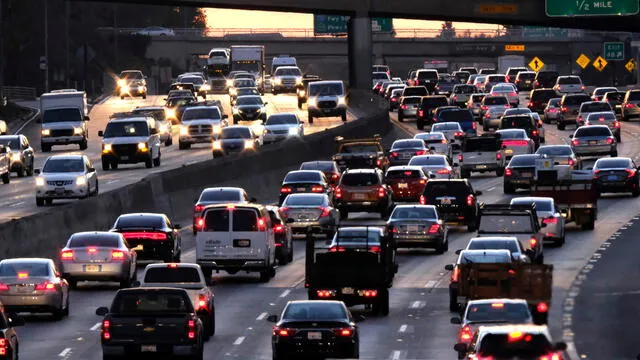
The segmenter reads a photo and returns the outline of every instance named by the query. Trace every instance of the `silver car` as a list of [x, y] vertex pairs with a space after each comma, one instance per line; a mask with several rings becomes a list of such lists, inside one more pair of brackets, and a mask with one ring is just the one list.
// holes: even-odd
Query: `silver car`
[[292, 138], [300, 137], [304, 136], [304, 123], [298, 117], [297, 113], [277, 113], [269, 116], [264, 126], [263, 134], [263, 140], [265, 144]]
[[590, 113], [599, 112], [610, 112], [615, 115], [614, 111], [611, 106], [608, 102], [598, 101], [594, 101], [590, 102], [583, 102], [580, 106], [579, 112], [576, 121], [578, 126], [584, 126], [586, 119]]
[[442, 123], [437, 123], [432, 125], [431, 132], [438, 132], [443, 133], [451, 145], [452, 150], [458, 150], [461, 148], [462, 140], [465, 134], [459, 122], [444, 122]]
[[568, 165], [570, 168], [570, 170], [577, 170], [581, 169], [581, 163], [574, 152], [572, 147], [569, 145], [544, 145], [539, 147], [535, 154], [547, 157], [553, 159], [555, 165]]
[[411, 158], [418, 155], [424, 155], [430, 152], [429, 150], [424, 142], [417, 139], [401, 139], [393, 142], [393, 143], [389, 152], [389, 160], [390, 166], [407, 165]]
[[425, 145], [429, 150], [431, 154], [439, 154], [447, 156], [450, 159], [452, 159], [452, 147], [450, 142], [447, 138], [445, 134], [441, 132], [433, 132], [428, 133], [419, 133], [414, 135], [414, 139], [419, 139], [423, 141]]
[[488, 92], [491, 91], [492, 87], [495, 85], [502, 83], [508, 83], [507, 78], [506, 80], [506, 75], [500, 74], [490, 74], [485, 78], [484, 87], [484, 92]]
[[46, 160], [42, 169], [35, 169], [34, 172], [37, 176], [35, 180], [36, 186], [36, 206], [43, 206], [44, 204], [51, 205], [54, 199], [70, 199], [85, 198], [89, 196], [97, 195], [99, 190], [97, 174], [96, 170], [92, 165], [87, 156], [83, 155], [55, 155], [50, 157]]
[[557, 246], [562, 246], [565, 241], [565, 219], [556, 206], [553, 198], [549, 197], [519, 197], [511, 200], [510, 205], [526, 205], [534, 203], [536, 207], [536, 212], [539, 220], [542, 226], [540, 230], [543, 236], [543, 241], [553, 242]]
[[326, 234], [328, 238], [333, 237], [338, 225], [340, 217], [339, 211], [335, 208], [331, 200], [327, 194], [296, 193], [288, 195], [280, 208], [280, 212], [286, 222], [293, 221], [289, 223], [293, 234], [305, 234], [310, 227], [320, 230]]
[[621, 141], [621, 124], [618, 120], [614, 112], [606, 111], [608, 112], [599, 112], [591, 113], [587, 116], [584, 124], [585, 126], [600, 125], [606, 125], [609, 127], [617, 141], [619, 144]]
[[419, 96], [406, 96], [401, 98], [400, 103], [398, 110], [398, 121], [402, 122], [405, 118], [416, 118], [419, 105], [420, 105], [421, 97]]
[[473, 80], [472, 85], [473, 85], [479, 90], [477, 91], [485, 92], [485, 89], [484, 84], [487, 76], [485, 75], [479, 75]]
[[504, 114], [505, 110], [511, 108], [508, 99], [504, 96], [485, 96], [482, 103], [481, 109], [483, 114], [482, 118], [483, 130], [488, 132], [490, 128], [496, 129], [500, 127], [501, 122], [501, 118]]
[[490, 96], [506, 96], [511, 106], [516, 107], [519, 105], [519, 95], [515, 85], [508, 83], [500, 83], [493, 86], [490, 91]]
[[556, 83], [553, 89], [562, 94], [565, 93], [580, 93], [584, 92], [585, 88], [580, 77], [571, 75], [573, 76], [559, 76], [556, 81]]
[[531, 154], [535, 152], [535, 144], [533, 140], [529, 138], [525, 130], [523, 129], [506, 129], [502, 130], [498, 130], [495, 132], [501, 135], [501, 143], [505, 153], [507, 160], [511, 159], [514, 155]]
[[420, 166], [425, 174], [431, 178], [440, 179], [452, 179], [457, 177], [453, 167], [451, 165], [446, 155], [421, 155], [419, 156], [414, 156], [408, 163], [409, 166]]
[[561, 98], [553, 98], [548, 101], [547, 105], [544, 110], [544, 121], [545, 123], [549, 123], [558, 119], [558, 116], [560, 112], [561, 106], [560, 107]]
[[617, 142], [608, 126], [604, 125], [593, 125], [587, 127], [585, 126], [577, 128], [574, 133], [570, 135], [571, 141], [571, 146], [574, 152], [578, 156], [594, 156], [609, 155], [612, 157], [618, 157], [617, 146]]
[[438, 254], [442, 254], [448, 250], [448, 228], [445, 222], [439, 218], [437, 208], [433, 205], [397, 205], [393, 211], [387, 223], [388, 227], [392, 229], [397, 248], [434, 248]]
[[0, 302], [7, 312], [50, 313], [58, 320], [69, 314], [69, 286], [66, 280], [62, 278], [53, 260], [44, 258], [13, 258], [0, 261]]
[[[518, 238], [514, 236], [489, 236], [485, 237], [475, 237], [470, 239], [465, 250], [509, 250], [511, 253], [513, 261], [525, 263], [529, 263], [531, 262]], [[456, 254], [460, 254], [463, 250], [461, 249], [456, 251]]]
[[99, 232], [82, 232], [71, 235], [60, 254], [61, 271], [63, 276], [68, 282], [72, 289], [76, 288], [78, 281], [114, 281], [119, 282], [121, 288], [131, 287], [131, 282], [135, 280], [137, 260], [136, 252], [128, 247], [122, 234], [111, 232]]

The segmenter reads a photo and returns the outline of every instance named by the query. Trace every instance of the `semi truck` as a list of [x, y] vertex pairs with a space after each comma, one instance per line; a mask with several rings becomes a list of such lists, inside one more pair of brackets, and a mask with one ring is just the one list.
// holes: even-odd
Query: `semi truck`
[[264, 93], [265, 73], [266, 66], [265, 57], [265, 47], [260, 45], [236, 45], [231, 47], [230, 59], [231, 71], [246, 71], [253, 74], [256, 80], [256, 84], [261, 93]]

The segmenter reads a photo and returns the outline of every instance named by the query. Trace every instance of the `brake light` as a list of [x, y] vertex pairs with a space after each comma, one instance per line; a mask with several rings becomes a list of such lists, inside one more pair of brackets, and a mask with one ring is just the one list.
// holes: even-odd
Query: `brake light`
[[328, 290], [317, 290], [317, 292], [316, 293], [319, 298], [326, 298], [334, 296], [335, 292], [336, 291]]
[[463, 162], [463, 155], [461, 154], [459, 154], [458, 157], [459, 162]]
[[322, 207], [318, 208], [322, 211], [320, 215], [320, 217], [325, 217], [329, 216], [331, 212], [329, 208]]
[[114, 250], [116, 249], [112, 250], [111, 255], [112, 260], [124, 260], [125, 258], [125, 252], [121, 250]]
[[352, 336], [354, 333], [354, 331], [352, 329], [348, 328], [344, 328], [342, 329], [335, 329], [334, 332], [336, 335], [348, 337], [348, 336]]
[[508, 334], [508, 341], [511, 342], [517, 341], [522, 339], [524, 336], [524, 334], [520, 331], [513, 331]]
[[460, 273], [460, 269], [456, 266], [453, 271], [452, 274], [452, 282], [458, 282], [459, 277]]
[[473, 336], [472, 332], [469, 326], [464, 326], [460, 331], [459, 338], [461, 342], [470, 342]]
[[405, 104], [404, 104], [402, 105], [401, 106], [402, 109], [406, 109], [409, 107]]
[[293, 336], [296, 332], [296, 330], [283, 328], [274, 327], [273, 330], [273, 334], [276, 335], [284, 337]]
[[608, 144], [612, 144], [614, 141], [615, 140], [611, 137], [610, 137], [606, 139], [606, 143]]
[[329, 252], [342, 252], [346, 251], [346, 248], [341, 246], [332, 246], [329, 250]]
[[614, 121], [613, 123], [613, 127], [616, 128], [620, 128], [621, 125], [619, 121]]
[[381, 248], [378, 246], [370, 246], [369, 249], [370, 252], [379, 253], [381, 252]]
[[207, 310], [206, 297], [204, 294], [199, 294], [198, 299], [196, 306], [196, 311], [202, 309]]
[[419, 203], [422, 205], [426, 205], [427, 201], [426, 203], [426, 199], [424, 195], [421, 195], [419, 199]]
[[507, 146], [527, 146], [530, 144], [525, 140], [504, 140], [503, 142], [502, 140], [502, 145]]
[[284, 226], [282, 224], [278, 224], [274, 226], [274, 232], [277, 233], [284, 233]]
[[534, 83], [535, 86], [539, 86], [540, 85], [539, 81], [536, 80]]
[[379, 167], [381, 166], [381, 161], [382, 160], [378, 159], [376, 161], [376, 166]]
[[17, 276], [19, 280], [20, 279], [27, 279], [29, 278], [29, 274], [26, 272], [18, 272]]
[[418, 110], [418, 115], [419, 117], [423, 117], [424, 115], [424, 111], [422, 110]]
[[532, 133], [533, 136], [538, 136], [539, 134], [538, 130], [533, 130]]
[[416, 151], [415, 155], [424, 155], [426, 152], [426, 150], [420, 150]]
[[[460, 131], [458, 131], [454, 133], [455, 138], [456, 137], [459, 137], [464, 136], [464, 133]], [[446, 140], [444, 140], [445, 142], [446, 144]]]
[[570, 166], [574, 166], [575, 165], [575, 161], [574, 160], [570, 158], [568, 161], [568, 165]]
[[442, 139], [441, 142], [443, 144], [447, 144], [448, 143], [447, 139]]
[[572, 143], [573, 146], [578, 146], [580, 143], [581, 142], [577, 139], [573, 139], [571, 143]]
[[331, 178], [333, 180], [338, 180], [340, 177], [341, 176], [337, 173], [332, 173]]
[[625, 103], [625, 108], [633, 108], [635, 105], [632, 103], [627, 103], [626, 105]]
[[287, 186], [283, 186], [282, 188], [281, 186], [280, 192], [283, 193], [290, 193], [292, 192], [292, 188]]
[[176, 263], [171, 263], [167, 264], [167, 267], [170, 268], [177, 268], [178, 266], [178, 264]]
[[311, 191], [315, 193], [319, 193], [324, 191], [324, 190], [323, 186], [315, 185], [313, 187], [312, 185]]
[[364, 297], [376, 297], [378, 293], [377, 290], [364, 290], [363, 293]]
[[73, 260], [74, 258], [74, 251], [69, 249], [70, 250], [65, 250], [61, 251], [61, 260], [65, 261], [66, 260]]
[[511, 77], [512, 76], [509, 75], [505, 76], [505, 78], [506, 82], [510, 82], [511, 81]]
[[108, 320], [103, 320], [102, 325], [102, 338], [105, 340], [110, 340], [111, 336], [110, 335], [110, 321]]
[[580, 114], [577, 118], [578, 121], [581, 121], [583, 118]]
[[557, 112], [557, 109], [555, 108], [549, 108], [548, 111], [549, 113], [553, 113]]
[[378, 188], [378, 197], [380, 198], [384, 198], [386, 195], [386, 189], [382, 186]]
[[90, 247], [87, 249], [88, 253], [93, 254], [97, 253], [97, 248], [93, 247]]
[[204, 219], [200, 217], [197, 217], [195, 222], [196, 228], [196, 230], [202, 230], [204, 227]]
[[391, 100], [393, 102], [397, 102], [397, 98], [396, 97], [392, 97]]
[[509, 168], [505, 168], [505, 170], [504, 175], [507, 176], [512, 176], [512, 170]]
[[544, 355], [539, 358], [539, 360], [562, 360], [562, 357], [558, 354], [547, 354], [549, 355]]
[[475, 130], [477, 129], [477, 125], [475, 121], [473, 122], [472, 123], [472, 129]]
[[428, 233], [433, 234], [438, 233], [440, 229], [440, 225], [438, 224], [431, 224], [429, 228]]
[[194, 212], [197, 213], [198, 213], [204, 210], [205, 206], [203, 205], [199, 205], [199, 204], [194, 206]]
[[398, 152], [391, 152], [390, 156], [393, 157], [398, 157], [399, 153], [398, 155]]
[[451, 98], [455, 101], [457, 100], [457, 96], [455, 95]]
[[257, 225], [258, 231], [265, 231], [266, 229], [266, 222], [264, 218], [258, 218], [257, 221]]
[[535, 237], [531, 237], [529, 241], [529, 243], [531, 247], [532, 248], [536, 247], [538, 243], [538, 241]]
[[504, 308], [504, 303], [492, 303], [491, 306], [493, 308]]
[[140, 239], [161, 240], [165, 240], [167, 239], [167, 235], [166, 233], [158, 232], [124, 232], [122, 234], [125, 239]]
[[508, 109], [508, 108], [512, 107], [508, 104], [504, 105], [504, 107]]
[[487, 110], [490, 108], [486, 105], [482, 105], [481, 108], [483, 110]]
[[543, 219], [543, 223], [546, 224], [553, 224], [557, 223], [557, 219], [553, 217], [551, 217]]
[[513, 92], [510, 92], [509, 95], [510, 96], [515, 97], [513, 96], [517, 96], [517, 93]]
[[335, 197], [339, 199], [342, 198], [343, 194], [343, 192], [342, 188], [338, 187], [335, 190]]
[[435, 172], [438, 174], [450, 174], [450, 170], [448, 169], [440, 169]]
[[628, 174], [628, 176], [626, 177], [630, 178], [634, 176], [635, 176], [635, 175], [637, 171], [636, 169], [625, 169], [625, 170]]
[[1, 283], [0, 284], [0, 291], [7, 291], [9, 290], [9, 286], [7, 284]]
[[502, 154], [499, 152], [497, 152], [495, 158], [496, 156], [496, 160], [501, 160], [502, 158]]
[[475, 199], [473, 195], [468, 195], [466, 201], [467, 206], [473, 206], [475, 203]]
[[564, 106], [561, 107], [561, 112], [566, 113], [568, 110], [568, 108]]
[[42, 291], [55, 291], [56, 289], [56, 285], [53, 283], [46, 281], [46, 282], [38, 284], [35, 286], [35, 290]]
[[195, 320], [191, 319], [187, 321], [187, 335], [189, 339], [195, 339], [196, 335], [196, 325]]
[[548, 310], [548, 306], [545, 302], [541, 302], [537, 304], [536, 310], [540, 313], [546, 313]]

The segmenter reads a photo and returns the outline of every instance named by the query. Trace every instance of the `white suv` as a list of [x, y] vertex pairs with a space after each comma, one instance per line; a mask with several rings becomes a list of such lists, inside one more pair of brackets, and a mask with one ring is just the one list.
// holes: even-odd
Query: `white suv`
[[309, 83], [308, 88], [308, 98], [307, 102], [308, 110], [308, 120], [311, 125], [314, 117], [327, 117], [340, 116], [343, 121], [347, 121], [347, 104], [345, 87], [343, 81], [317, 81]]
[[43, 206], [44, 204], [51, 205], [54, 199], [69, 199], [84, 198], [90, 196], [97, 195], [99, 191], [98, 180], [96, 170], [86, 155], [56, 155], [48, 158], [45, 162], [42, 171], [39, 169], [35, 169], [36, 179], [36, 202], [37, 206]]

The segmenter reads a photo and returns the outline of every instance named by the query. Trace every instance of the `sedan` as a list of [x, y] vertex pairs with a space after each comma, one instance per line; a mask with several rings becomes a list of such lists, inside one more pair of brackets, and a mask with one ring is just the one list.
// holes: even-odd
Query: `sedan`
[[640, 196], [640, 177], [638, 168], [632, 159], [624, 157], [618, 157], [614, 158], [603, 158], [596, 161], [593, 168], [594, 178], [598, 194], [613, 192], [631, 192], [634, 198]]
[[69, 314], [69, 284], [60, 274], [53, 260], [42, 258], [13, 258], [0, 261], [0, 302], [7, 312], [52, 313], [54, 319], [59, 320]]
[[233, 123], [236, 124], [240, 121], [248, 121], [261, 120], [266, 122], [267, 118], [267, 113], [266, 106], [268, 103], [263, 101], [261, 96], [251, 95], [239, 96], [232, 108], [233, 116]]
[[296, 137], [299, 138], [304, 136], [304, 122], [299, 119], [297, 114], [293, 113], [280, 113], [269, 116], [264, 126], [264, 131], [263, 140], [265, 144]]
[[121, 233], [129, 246], [136, 251], [138, 260], [157, 260], [167, 262], [180, 262], [182, 247], [180, 230], [181, 226], [177, 224], [173, 224], [165, 214], [155, 213], [131, 213], [120, 215], [110, 230], [112, 232]]
[[503, 194], [514, 194], [518, 188], [530, 189], [534, 178], [536, 166], [536, 160], [542, 157], [541, 155], [533, 154], [528, 155], [514, 155], [506, 167], [504, 172], [503, 189]]
[[634, 118], [640, 117], [640, 90], [628, 90], [621, 104], [621, 121], [628, 121]]
[[591, 113], [587, 116], [584, 124], [585, 126], [598, 125], [607, 125], [613, 134], [617, 142], [620, 143], [621, 141], [621, 123], [617, 119], [616, 115], [612, 112], [607, 111], [605, 112], [597, 112]]
[[445, 155], [421, 155], [419, 156], [414, 156], [409, 162], [408, 166], [420, 166], [425, 174], [426, 174], [432, 179], [451, 179], [456, 178], [456, 174], [448, 159]]
[[618, 92], [618, 89], [614, 87], [599, 87], [595, 88], [592, 94], [592, 97], [593, 101], [603, 101], [603, 98], [606, 93], [611, 92]]
[[581, 162], [576, 155], [570, 145], [542, 145], [536, 152], [538, 155], [553, 159], [555, 165], [568, 165], [571, 170], [577, 170], [581, 169]]
[[533, 140], [529, 138], [525, 130], [521, 129], [506, 129], [496, 131], [496, 133], [501, 135], [501, 145], [504, 150], [505, 154], [507, 160], [512, 158], [514, 155], [527, 154], [532, 154], [535, 150], [535, 144]]
[[452, 159], [452, 146], [447, 138], [444, 133], [440, 132], [433, 132], [428, 133], [419, 133], [414, 135], [414, 139], [418, 139], [422, 140], [429, 149], [429, 154], [441, 154], [446, 156], [450, 159]]
[[240, 88], [236, 88], [235, 91], [235, 95], [231, 97], [230, 96], [230, 100], [231, 106], [234, 106], [236, 102], [237, 97], [244, 96], [259, 96], [261, 95], [259, 91], [256, 87], [244, 87]]
[[392, 91], [389, 98], [389, 111], [393, 111], [398, 109], [402, 93], [403, 93], [404, 89], [404, 88], [393, 89]]
[[333, 203], [327, 194], [317, 194], [299, 193], [287, 196], [280, 208], [280, 212], [283, 217], [290, 225], [293, 234], [306, 234], [310, 227], [318, 230], [326, 234], [327, 238], [333, 237], [338, 225], [340, 217], [339, 211], [335, 208]]
[[407, 165], [411, 158], [415, 156], [428, 154], [429, 150], [423, 141], [418, 139], [403, 139], [394, 141], [389, 152], [389, 161], [391, 166]]
[[460, 150], [462, 145], [462, 140], [465, 136], [465, 132], [459, 122], [444, 122], [442, 123], [437, 123], [432, 126], [431, 132], [438, 132], [443, 133], [451, 145], [452, 150]]
[[421, 96], [405, 96], [400, 99], [400, 104], [398, 109], [398, 113], [397, 117], [399, 122], [403, 122], [407, 118], [416, 118], [418, 113], [418, 108], [421, 100]]
[[442, 254], [448, 250], [448, 230], [444, 221], [439, 218], [437, 210], [434, 205], [398, 205], [392, 213], [387, 223], [387, 227], [392, 234], [398, 248], [434, 248], [437, 254]]
[[250, 152], [254, 152], [262, 146], [262, 137], [258, 135], [254, 132], [252, 127], [246, 126], [236, 126], [238, 125], [221, 128], [221, 133], [217, 140], [213, 141], [212, 146], [212, 150], [213, 158], [215, 158], [235, 153]]
[[78, 281], [119, 281], [121, 288], [131, 287], [136, 275], [137, 256], [136, 252], [128, 247], [122, 234], [111, 232], [96, 232], [75, 233], [69, 238], [64, 248], [60, 252], [61, 269], [62, 276], [68, 281], [70, 288], [75, 289]]
[[574, 152], [578, 156], [590, 156], [609, 155], [614, 158], [618, 156], [616, 140], [608, 126], [604, 125], [593, 125], [588, 127], [579, 127], [574, 133], [569, 136], [571, 139], [571, 146]]
[[10, 172], [16, 172], [19, 177], [29, 176], [33, 175], [34, 169], [34, 150], [30, 145], [26, 136], [22, 135], [0, 135], [0, 144], [8, 148], [10, 159]]
[[579, 112], [576, 121], [578, 126], [583, 126], [586, 119], [590, 113], [599, 112], [610, 112], [615, 115], [615, 114], [609, 103], [601, 101], [592, 101], [590, 102], [583, 102], [580, 106]]
[[542, 226], [540, 230], [543, 236], [543, 241], [552, 242], [556, 246], [562, 246], [565, 241], [565, 219], [562, 214], [558, 209], [553, 198], [549, 197], [519, 197], [511, 200], [510, 205], [526, 205], [535, 204], [537, 216]]
[[287, 197], [292, 194], [299, 193], [309, 193], [326, 194], [333, 197], [333, 189], [326, 179], [326, 177], [322, 171], [314, 170], [295, 170], [287, 173], [281, 185], [280, 191], [279, 202], [281, 206]]
[[285, 307], [280, 317], [274, 314], [267, 317], [268, 321], [276, 323], [272, 330], [272, 345], [273, 359], [286, 359], [292, 356], [302, 356], [306, 358], [319, 355], [324, 357], [359, 358], [359, 331], [354, 319], [344, 303], [340, 301], [313, 300], [305, 301], [289, 301]]
[[548, 101], [543, 113], [544, 115], [544, 119], [543, 121], [548, 124], [552, 121], [556, 121], [560, 112], [561, 107], [560, 102], [561, 102], [561, 98], [553, 98]]
[[510, 105], [516, 107], [519, 105], [519, 96], [517, 90], [513, 84], [507, 84], [502, 83], [495, 85], [491, 88], [490, 95], [493, 96], [505, 96], [508, 100]]
[[302, 163], [299, 170], [315, 170], [322, 171], [330, 184], [333, 188], [338, 184], [340, 179], [341, 173], [336, 162], [329, 160], [327, 161], [311, 161]]
[[50, 157], [46, 160], [42, 170], [38, 169], [34, 169], [34, 174], [38, 175], [35, 180], [36, 186], [36, 206], [43, 206], [44, 204], [51, 205], [54, 199], [65, 199], [84, 198], [98, 194], [98, 181], [96, 169], [92, 167], [91, 163], [86, 155], [55, 155]]
[[490, 128], [498, 128], [501, 122], [500, 119], [504, 114], [505, 110], [510, 108], [509, 102], [507, 98], [503, 96], [485, 96], [481, 108], [483, 114], [482, 118], [483, 130], [488, 132]]

